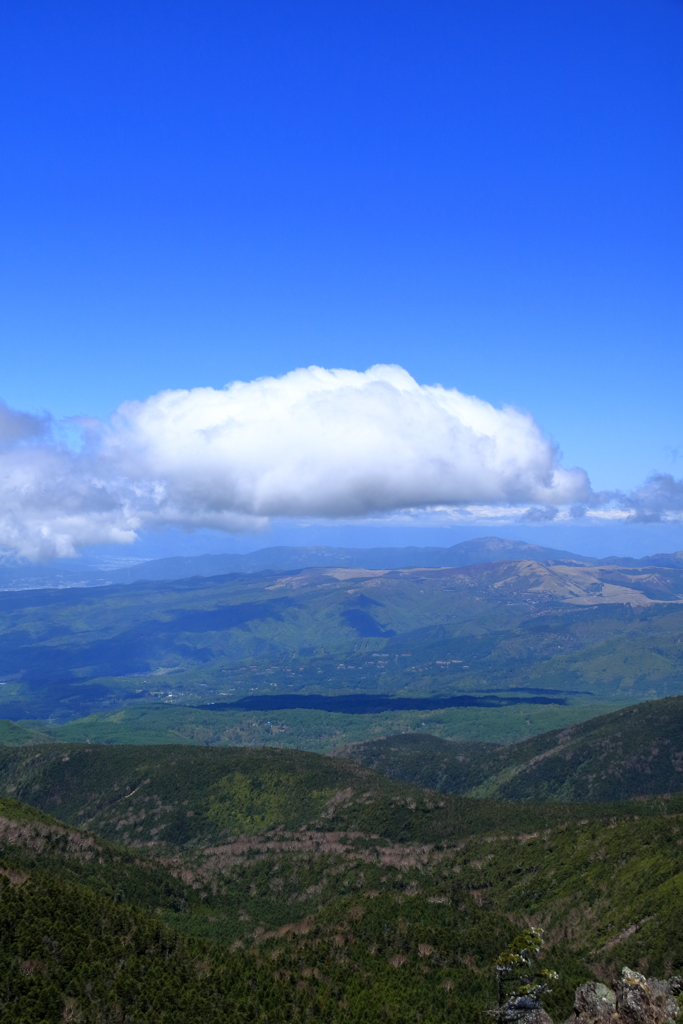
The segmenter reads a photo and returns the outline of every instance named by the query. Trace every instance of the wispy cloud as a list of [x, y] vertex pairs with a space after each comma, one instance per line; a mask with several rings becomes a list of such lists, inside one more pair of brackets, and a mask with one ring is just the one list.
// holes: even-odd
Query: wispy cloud
[[529, 509], [521, 516], [522, 520], [527, 522], [538, 523], [549, 522], [554, 520], [558, 517], [559, 508], [550, 506], [540, 507], [535, 506]]
[[7, 404], [0, 400], [0, 446], [6, 445], [46, 436], [49, 432], [51, 424], [48, 416], [40, 417], [10, 409]]
[[162, 392], [141, 402], [124, 402], [109, 423], [83, 422], [84, 448], [76, 453], [57, 441], [49, 421], [0, 407], [0, 547], [30, 558], [72, 554], [79, 548], [96, 543], [132, 541], [138, 530], [173, 525], [186, 529], [208, 527], [233, 532], [261, 529], [271, 517], [364, 517], [405, 509], [507, 505], [533, 507], [526, 517], [542, 521], [554, 518], [558, 507], [594, 500], [585, 471], [560, 467], [555, 449], [530, 415], [511, 408], [498, 409], [486, 402], [453, 389], [421, 385], [399, 366], [374, 366], [365, 373], [309, 367], [276, 378], [234, 383], [222, 390], [203, 388]]
[[683, 513], [683, 480], [677, 480], [670, 474], [657, 473], [652, 475], [643, 485], [627, 495], [619, 495], [618, 500], [621, 507], [630, 513], [625, 522], [636, 523], [661, 522], [666, 515], [673, 513]]

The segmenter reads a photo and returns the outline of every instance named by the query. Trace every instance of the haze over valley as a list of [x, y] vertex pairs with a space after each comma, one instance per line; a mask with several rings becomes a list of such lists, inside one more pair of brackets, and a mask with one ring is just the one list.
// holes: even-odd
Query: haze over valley
[[[115, 584], [102, 587], [6, 591], [0, 596], [2, 676], [0, 707], [6, 718], [85, 739], [162, 737], [302, 747], [325, 752], [376, 735], [417, 729], [447, 738], [513, 740], [564, 723], [570, 724], [621, 704], [682, 693], [683, 573], [675, 555], [651, 559], [664, 564], [584, 564], [570, 558], [549, 560], [545, 561], [493, 561], [456, 567], [384, 569], [314, 567]], [[369, 553], [368, 561], [413, 559], [415, 552]], [[488, 538], [466, 549], [497, 554], [502, 543]], [[290, 562], [306, 558], [310, 552], [287, 551]]]

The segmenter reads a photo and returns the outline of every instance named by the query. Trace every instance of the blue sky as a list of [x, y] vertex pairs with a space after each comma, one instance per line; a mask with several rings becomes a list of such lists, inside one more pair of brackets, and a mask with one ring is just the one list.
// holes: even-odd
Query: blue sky
[[[1, 395], [10, 407], [37, 415], [109, 417], [124, 400], [145, 400], [163, 389], [223, 386], [314, 365], [363, 371], [377, 363], [400, 364], [422, 385], [441, 384], [494, 404], [526, 409], [561, 451], [563, 466], [584, 468], [595, 491], [633, 491], [654, 471], [683, 477], [682, 379], [683, 239], [683, 3], [670, 0], [375, 2], [73, 3], [5, 3], [0, 14], [0, 113], [3, 137], [0, 299]], [[494, 530], [425, 520], [420, 529], [399, 519], [379, 526], [277, 517], [267, 540], [432, 543], [490, 531], [526, 537], [601, 552], [683, 548], [679, 524], [498, 523]], [[264, 539], [171, 531], [137, 545], [137, 552], [260, 546]]]

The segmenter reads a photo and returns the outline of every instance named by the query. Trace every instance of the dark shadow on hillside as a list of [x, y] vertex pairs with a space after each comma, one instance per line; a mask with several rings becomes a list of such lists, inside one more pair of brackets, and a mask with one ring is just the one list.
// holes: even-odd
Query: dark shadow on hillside
[[495, 694], [461, 695], [446, 697], [391, 697], [367, 694], [353, 694], [328, 696], [316, 694], [285, 694], [281, 695], [258, 695], [242, 698], [238, 701], [217, 703], [194, 706], [217, 711], [225, 710], [240, 711], [270, 711], [290, 709], [303, 709], [350, 714], [374, 714], [391, 711], [416, 710], [436, 710], [457, 707], [481, 707], [494, 708], [522, 704], [567, 704], [565, 698], [540, 696], [520, 697], [501, 697]]

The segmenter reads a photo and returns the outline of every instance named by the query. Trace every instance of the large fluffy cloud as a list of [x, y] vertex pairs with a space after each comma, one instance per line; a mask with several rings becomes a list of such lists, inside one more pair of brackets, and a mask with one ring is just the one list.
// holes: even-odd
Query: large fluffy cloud
[[112, 432], [106, 439], [106, 453], [127, 478], [146, 483], [154, 480], [163, 488], [164, 504], [178, 508], [180, 515], [221, 514], [227, 510], [249, 516], [357, 516], [398, 508], [444, 504], [521, 502], [563, 503], [587, 496], [590, 488], [583, 470], [564, 470], [557, 465], [554, 451], [530, 416], [510, 408], [500, 410], [483, 401], [439, 386], [421, 386], [399, 366], [376, 366], [364, 373], [313, 367], [220, 390], [208, 388], [164, 392], [140, 403], [125, 403], [118, 411]]
[[422, 386], [398, 366], [376, 366], [363, 373], [314, 367], [224, 388], [165, 391], [142, 402], [124, 402], [109, 424], [87, 424], [85, 449], [77, 454], [51, 439], [46, 421], [0, 409], [0, 545], [29, 557], [69, 554], [87, 544], [133, 539], [136, 530], [170, 524], [190, 529], [202, 526], [234, 531], [260, 527], [272, 516], [345, 517], [432, 506], [530, 504], [550, 507], [590, 499], [590, 487], [584, 471], [559, 467], [555, 450], [530, 415], [511, 408], [498, 409], [484, 401], [441, 386]]

